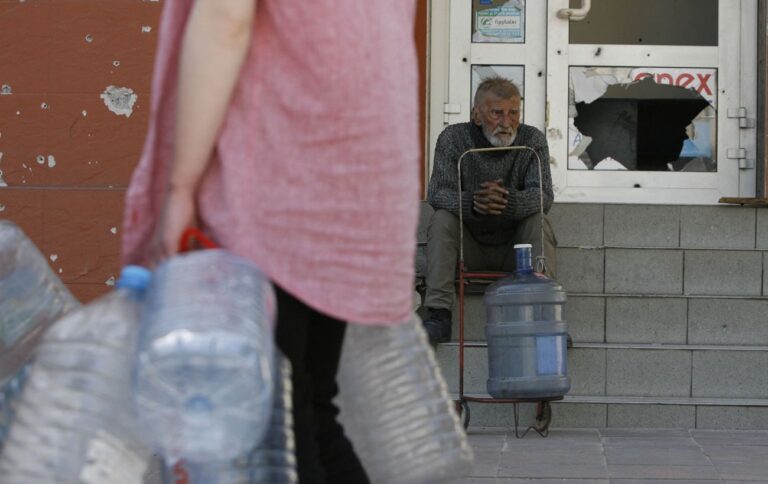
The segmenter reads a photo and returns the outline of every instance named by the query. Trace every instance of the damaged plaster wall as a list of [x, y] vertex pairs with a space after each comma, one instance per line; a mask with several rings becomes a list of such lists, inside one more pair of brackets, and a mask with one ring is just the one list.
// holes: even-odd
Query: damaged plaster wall
[[661, 171], [716, 171], [715, 147], [716, 111], [716, 71], [712, 69], [695, 69], [673, 68], [660, 69], [612, 67], [571, 67], [569, 83], [569, 169]]
[[20, 226], [48, 258], [50, 265], [79, 299], [86, 301], [105, 293], [114, 282], [120, 267], [119, 248], [124, 192], [141, 150], [146, 129], [151, 75], [160, 12], [166, 0], [141, 0], [120, 3], [119, 8], [104, 8], [104, 2], [71, 0], [52, 2], [25, 1], [0, 2], [0, 39], [4, 48], [0, 50], [0, 218], [11, 220]]

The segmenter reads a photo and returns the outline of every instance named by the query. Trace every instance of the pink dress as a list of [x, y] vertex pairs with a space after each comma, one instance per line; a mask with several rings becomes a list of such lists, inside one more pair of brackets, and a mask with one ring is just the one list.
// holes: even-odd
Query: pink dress
[[[391, 324], [407, 320], [411, 312], [415, 238], [419, 193], [419, 147], [417, 71], [413, 21], [415, 8], [414, 0], [363, 2], [356, 0], [315, 0], [307, 2], [260, 0], [254, 22], [252, 44], [217, 143], [217, 156], [212, 160], [198, 194], [199, 212], [206, 229], [224, 247], [255, 262], [273, 281], [308, 305], [335, 318], [361, 324]], [[180, 41], [192, 0], [165, 1], [155, 67], [151, 118], [143, 153], [128, 190], [123, 235], [123, 258], [126, 263], [142, 263], [161, 208], [173, 149], [173, 133]]]

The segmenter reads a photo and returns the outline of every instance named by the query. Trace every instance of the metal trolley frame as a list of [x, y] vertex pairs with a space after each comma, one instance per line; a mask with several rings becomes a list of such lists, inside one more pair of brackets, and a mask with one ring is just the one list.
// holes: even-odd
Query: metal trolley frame
[[[537, 258], [537, 268], [544, 270], [545, 260], [543, 252], [544, 242], [544, 217], [542, 175], [541, 159], [536, 151], [527, 146], [510, 146], [508, 147], [476, 148], [467, 150], [462, 154], [457, 163], [458, 179], [458, 206], [460, 235], [459, 240], [460, 244], [458, 270], [459, 352], [459, 396], [455, 403], [456, 410], [463, 419], [464, 429], [468, 428], [471, 417], [469, 403], [513, 404], [515, 436], [519, 438], [524, 437], [531, 429], [543, 437], [548, 436], [552, 415], [551, 401], [562, 400], [563, 396], [540, 398], [500, 398], [472, 396], [466, 395], [464, 391], [464, 358], [465, 348], [474, 348], [485, 347], [486, 343], [467, 343], [464, 338], [465, 308], [466, 289], [470, 282], [476, 281], [488, 284], [507, 275], [503, 272], [476, 272], [470, 271], [465, 267], [464, 254], [462, 200], [462, 182], [461, 163], [466, 154], [478, 152], [527, 150], [534, 154], [538, 162], [540, 190], [540, 211], [542, 231], [541, 253]], [[521, 435], [519, 428], [519, 403], [537, 403], [535, 423], [524, 430]]]

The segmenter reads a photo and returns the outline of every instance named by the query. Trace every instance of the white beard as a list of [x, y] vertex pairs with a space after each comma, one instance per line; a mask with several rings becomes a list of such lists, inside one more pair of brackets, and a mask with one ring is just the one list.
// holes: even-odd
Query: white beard
[[492, 132], [484, 125], [482, 125], [482, 130], [484, 135], [490, 144], [495, 147], [506, 147], [511, 146], [514, 141], [516, 137], [516, 130], [512, 130], [512, 136], [506, 141], [496, 135], [501, 129], [497, 128]]

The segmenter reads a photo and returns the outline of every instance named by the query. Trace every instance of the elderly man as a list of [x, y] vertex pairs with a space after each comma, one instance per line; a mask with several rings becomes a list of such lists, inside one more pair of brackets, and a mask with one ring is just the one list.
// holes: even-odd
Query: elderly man
[[[471, 122], [448, 126], [440, 135], [435, 148], [434, 167], [428, 190], [428, 201], [435, 210], [428, 227], [427, 245], [426, 295], [424, 304], [427, 308], [424, 326], [432, 343], [447, 342], [451, 337], [451, 310], [453, 303], [455, 271], [459, 252], [459, 206], [457, 164], [460, 156], [469, 149], [498, 147], [525, 146], [532, 148], [541, 159], [544, 211], [548, 211], [553, 201], [548, 149], [545, 137], [539, 129], [521, 123], [521, 97], [519, 89], [507, 79], [496, 77], [485, 80], [478, 86], [473, 105]], [[473, 270], [513, 271], [515, 267], [514, 243], [532, 243], [534, 256], [541, 253], [540, 181], [537, 157], [529, 149], [469, 153], [462, 161], [462, 210], [464, 225], [464, 252], [466, 266]], [[556, 264], [555, 253], [556, 242], [551, 224], [544, 218], [544, 249], [547, 276], [554, 277]]]

